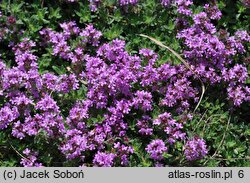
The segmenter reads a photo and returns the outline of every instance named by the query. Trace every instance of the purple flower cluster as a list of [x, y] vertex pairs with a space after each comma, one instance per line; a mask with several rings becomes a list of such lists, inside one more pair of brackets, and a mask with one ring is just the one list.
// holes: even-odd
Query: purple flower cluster
[[[179, 114], [190, 107], [189, 102], [193, 100], [197, 101], [198, 91], [191, 84], [188, 78], [192, 78], [192, 73], [182, 65], [172, 66], [169, 64], [164, 64], [157, 66], [158, 55], [149, 49], [140, 49], [139, 55], [130, 55], [125, 49], [125, 42], [121, 40], [115, 39], [110, 43], [106, 43], [98, 47], [95, 56], [86, 53], [87, 45], [98, 46], [101, 34], [90, 25], [83, 30], [76, 27], [74, 22], [60, 24], [64, 32], [55, 32], [50, 29], [46, 29], [41, 32], [44, 41], [43, 45], [51, 45], [53, 50], [61, 43], [67, 46], [66, 52], [62, 48], [60, 54], [54, 55], [71, 62], [71, 75], [75, 76], [71, 83], [77, 83], [76, 87], [72, 84], [71, 90], [79, 88], [82, 83], [76, 82], [81, 80], [87, 87], [87, 98], [81, 101], [77, 101], [70, 111], [66, 121], [69, 126], [68, 130], [60, 129], [59, 132], [64, 134], [64, 140], [60, 148], [63, 154], [69, 159], [73, 159], [79, 157], [84, 161], [84, 155], [86, 151], [99, 151], [93, 162], [96, 166], [107, 166], [112, 165], [113, 159], [110, 154], [102, 153], [107, 151], [105, 144], [106, 140], [113, 139], [118, 136], [126, 141], [129, 122], [126, 117], [133, 114], [135, 110], [143, 114], [138, 118], [136, 124], [138, 131], [141, 135], [152, 136], [155, 127], [164, 131], [167, 135], [167, 140], [170, 145], [177, 140], [183, 140], [186, 134], [181, 131], [183, 126], [169, 116], [165, 113], [159, 116], [160, 125], [153, 124], [151, 117], [145, 114], [153, 111], [154, 98], [153, 92], [160, 96], [159, 105], [170, 107], [177, 107]], [[133, 152], [132, 147], [118, 142], [114, 141], [114, 150], [116, 153], [115, 162], [123, 166], [128, 165], [128, 158]], [[43, 74], [44, 86], [48, 89], [57, 92], [61, 91], [57, 87], [61, 82], [60, 77], [50, 73]], [[92, 109], [105, 111], [101, 121], [93, 126], [89, 126], [85, 123], [90, 119]], [[79, 37], [84, 37], [77, 47], [82, 48], [80, 53], [73, 52], [69, 40], [72, 35]], [[79, 59], [70, 59], [75, 55], [80, 56]], [[135, 90], [137, 85], [141, 86], [142, 90]], [[109, 163], [104, 163], [106, 157]], [[54, 105], [53, 109], [58, 110]]]
[[165, 113], [159, 115], [153, 122], [154, 125], [158, 126], [162, 129], [164, 129], [164, 131], [168, 136], [168, 143], [171, 144], [175, 143], [177, 139], [178, 140], [184, 140], [186, 136], [186, 133], [184, 133], [181, 131], [183, 127], [183, 125], [182, 123], [178, 123], [177, 121], [173, 119], [170, 113], [165, 112]]
[[184, 155], [185, 155], [187, 160], [192, 161], [201, 159], [205, 156], [208, 154], [206, 153], [208, 153], [206, 144], [204, 140], [198, 137], [194, 137], [193, 139], [187, 141], [184, 147]]
[[250, 0], [241, 0], [244, 5], [248, 8], [250, 7]]
[[216, 5], [212, 6], [209, 4], [205, 4], [204, 9], [205, 7], [206, 12], [208, 17], [210, 17], [210, 19], [215, 20], [219, 20], [221, 18], [222, 14], [221, 12]]
[[[77, 27], [75, 22], [70, 22], [61, 24], [60, 25], [63, 30], [62, 32], [56, 32], [48, 28], [49, 29], [43, 29], [40, 33], [43, 37], [45, 42], [54, 45], [52, 46], [53, 50], [53, 55], [62, 57], [62, 58], [76, 63], [78, 62], [82, 62], [84, 58], [83, 57], [83, 52], [87, 45], [98, 46], [100, 37], [102, 36], [101, 32], [94, 29], [93, 25], [88, 25], [85, 29], [81, 29]], [[73, 50], [69, 45], [69, 41], [70, 43], [72, 36], [77, 36], [81, 40], [75, 48]]]
[[133, 105], [135, 109], [142, 109], [144, 111], [148, 111], [152, 110], [152, 94], [150, 92], [142, 91], [138, 91], [135, 93], [135, 97], [133, 98], [132, 105]]
[[132, 5], [136, 5], [138, 2], [138, 0], [119, 0], [120, 7], [121, 6], [125, 6]]
[[3, 14], [0, 10], [0, 41], [1, 41], [8, 37], [8, 35], [14, 34], [17, 33], [17, 29], [15, 24], [16, 22], [16, 18], [13, 16], [12, 15], [5, 18], [3, 15]]
[[115, 154], [110, 153], [98, 152], [95, 155], [95, 156], [93, 160], [94, 166], [109, 167], [111, 167], [114, 163]]
[[191, 0], [176, 0], [176, 2], [178, 9], [177, 7], [177, 12], [184, 15], [189, 16], [192, 14], [192, 10], [189, 9], [189, 8], [193, 3], [193, 1]]
[[42, 75], [43, 84], [47, 90], [49, 90], [54, 92], [69, 93], [73, 88], [73, 90], [77, 90], [79, 87], [79, 82], [76, 78], [76, 76], [75, 74], [71, 74], [67, 75], [65, 74], [58, 76], [55, 75], [51, 73], [46, 73]]
[[93, 12], [97, 11], [97, 9], [101, 2], [101, 0], [88, 0], [90, 4], [89, 6], [91, 11]]
[[161, 0], [160, 2], [162, 6], [167, 7], [169, 7], [171, 4], [173, 0]]
[[180, 31], [177, 36], [177, 38], [182, 39], [186, 47], [184, 54], [186, 58], [191, 65], [192, 68], [204, 81], [212, 84], [227, 85], [228, 99], [232, 100], [236, 106], [238, 106], [245, 101], [249, 101], [249, 88], [245, 84], [245, 82], [248, 77], [247, 69], [245, 65], [237, 62], [234, 58], [237, 55], [245, 53], [244, 43], [250, 43], [250, 37], [246, 31], [239, 30], [231, 37], [225, 30], [217, 31], [215, 26], [212, 22], [212, 20], [217, 20], [221, 18], [221, 13], [217, 6], [213, 6], [206, 4], [203, 11], [197, 14], [189, 14], [193, 20], [193, 24]]
[[[97, 11], [99, 6], [101, 5], [102, 1], [100, 0], [88, 0], [89, 2], [89, 7], [92, 12], [96, 12]], [[126, 7], [130, 5], [135, 6], [137, 3], [138, 5], [139, 0], [119, 0], [115, 1], [118, 2], [116, 3], [123, 7], [126, 6]], [[80, 0], [65, 0], [70, 3], [78, 2]], [[161, 2], [163, 6], [166, 6], [167, 4], [166, 0], [165, 1], [164, 3], [164, 0], [161, 1], [163, 2]]]
[[[117, 0], [116, 3], [122, 7], [134, 6], [138, 4], [139, 2], [139, 0]], [[88, 0], [89, 2], [89, 7], [92, 12], [96, 12], [102, 3], [102, 1], [100, 0]], [[180, 13], [184, 13], [188, 11], [187, 8], [190, 4], [190, 2], [185, 3], [185, 1], [179, 1], [179, 3], [182, 7], [179, 9]], [[160, 3], [163, 7], [167, 8], [171, 6], [175, 1], [176, 0], [160, 0]], [[66, 2], [71, 3], [77, 2], [80, 0], [66, 0]]]
[[22, 158], [20, 164], [25, 167], [42, 167], [42, 164], [37, 162], [37, 158], [38, 154], [37, 152], [32, 152], [30, 149], [26, 148], [23, 152], [23, 154], [26, 156]]
[[92, 102], [89, 100], [84, 100], [86, 101], [77, 102], [74, 106], [69, 112], [69, 115], [66, 120], [67, 124], [72, 128], [81, 129], [79, 130], [85, 129], [86, 125], [85, 124], [85, 120], [89, 118], [89, 114], [88, 112], [91, 106], [92, 106]]
[[159, 161], [163, 159], [163, 153], [166, 153], [168, 149], [167, 148], [165, 145], [165, 144], [162, 140], [158, 139], [156, 140], [154, 140], [149, 144], [148, 145], [146, 149], [146, 150], [150, 155], [150, 157], [154, 160]]
[[139, 129], [138, 133], [139, 132], [142, 135], [147, 135], [149, 136], [153, 134], [153, 130], [151, 122], [153, 120], [149, 117], [151, 116], [144, 115], [146, 116], [142, 116], [142, 119], [137, 120], [137, 124], [136, 125]]
[[13, 106], [15, 107], [11, 108], [9, 106], [5, 106], [1, 108], [0, 111], [0, 128], [1, 130], [7, 128], [7, 126], [10, 125], [8, 124], [12, 122], [19, 117], [19, 113], [17, 107]]
[[129, 162], [129, 156], [134, 153], [134, 149], [130, 146], [125, 146], [127, 145], [122, 144], [119, 142], [115, 143], [114, 144], [115, 154], [117, 155], [116, 158], [117, 156], [117, 161], [119, 161], [122, 166], [128, 166]]
[[[37, 57], [31, 51], [32, 47], [35, 47], [35, 43], [25, 38], [22, 42], [13, 47], [13, 49], [15, 56], [15, 62], [17, 66], [13, 66], [12, 68], [5, 67], [3, 63], [1, 63], [1, 82], [2, 94], [7, 100], [4, 107], [0, 109], [1, 112], [1, 128], [6, 128], [9, 123], [13, 123], [12, 135], [20, 139], [24, 138], [26, 134], [31, 136], [32, 135], [36, 135], [39, 131], [44, 130], [50, 135], [55, 135], [58, 131], [60, 125], [63, 130], [63, 123], [62, 118], [59, 113], [59, 109], [56, 105], [55, 101], [50, 97], [45, 95], [46, 90], [43, 89], [43, 81], [41, 76], [38, 71]], [[34, 115], [33, 110], [41, 111]], [[25, 120], [21, 121], [18, 117], [19, 117]], [[3, 119], [4, 123], [2, 121]]]
[[66, 155], [66, 158], [69, 159], [73, 159], [77, 157], [81, 157], [82, 160], [84, 160], [84, 157], [83, 152], [87, 150], [89, 148], [88, 145], [87, 137], [82, 133], [82, 131], [75, 129], [71, 130], [67, 130], [67, 131], [64, 136], [65, 138], [66, 143], [63, 143], [60, 148], [61, 152]]

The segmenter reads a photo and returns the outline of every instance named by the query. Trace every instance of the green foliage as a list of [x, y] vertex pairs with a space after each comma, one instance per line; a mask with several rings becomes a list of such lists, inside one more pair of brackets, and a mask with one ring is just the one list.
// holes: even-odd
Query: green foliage
[[232, 110], [228, 111], [224, 103], [221, 103], [219, 100], [213, 101], [204, 100], [200, 108], [201, 111], [195, 115], [192, 121], [186, 125], [189, 132], [193, 135], [199, 135], [206, 139], [207, 144], [209, 148], [209, 156], [206, 157], [206, 159], [202, 160], [200, 165], [207, 166], [249, 166], [249, 129], [250, 125], [248, 119], [239, 119], [236, 111]]

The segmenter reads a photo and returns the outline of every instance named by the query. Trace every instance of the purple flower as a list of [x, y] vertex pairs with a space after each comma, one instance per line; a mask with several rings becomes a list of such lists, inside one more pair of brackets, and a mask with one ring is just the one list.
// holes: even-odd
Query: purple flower
[[101, 38], [102, 34], [102, 33], [94, 28], [92, 24], [89, 24], [85, 29], [80, 32], [80, 36], [84, 37], [83, 42], [88, 43], [94, 46], [98, 46], [99, 44], [99, 39]]
[[25, 132], [24, 134], [23, 126], [20, 121], [18, 121], [13, 124], [12, 133], [13, 136], [21, 140], [25, 137]]
[[149, 143], [146, 149], [147, 153], [149, 153], [151, 158], [155, 160], [159, 161], [163, 159], [163, 153], [166, 153], [168, 149], [167, 148], [165, 145], [165, 144], [162, 140], [159, 139], [151, 141], [150, 145]]
[[[40, 31], [42, 41], [37, 45], [26, 37], [20, 43], [12, 41], [9, 45], [12, 49], [14, 57], [12, 64], [8, 63], [8, 59], [0, 62], [0, 95], [2, 103], [0, 110], [0, 129], [8, 132], [7, 127], [12, 127], [12, 136], [24, 141], [37, 137], [59, 142], [59, 149], [67, 160], [73, 160], [87, 166], [91, 161], [96, 166], [131, 166], [130, 157], [134, 152], [132, 135], [137, 133], [139, 142], [151, 140], [145, 150], [154, 161], [154, 166], [164, 166], [164, 156], [168, 151], [165, 142], [177, 153], [174, 149], [177, 141], [183, 141], [187, 138], [184, 129], [185, 123], [193, 117], [188, 113], [198, 102], [201, 91], [200, 85], [196, 85], [199, 78], [211, 90], [215, 87], [227, 91], [229, 99], [237, 106], [250, 101], [250, 88], [246, 86], [248, 75], [247, 67], [243, 64], [238, 63], [237, 57], [247, 51], [245, 44], [250, 41], [250, 37], [247, 31], [238, 30], [234, 34], [230, 34], [223, 30], [217, 31], [215, 21], [221, 19], [221, 13], [217, 6], [206, 4], [199, 13], [192, 12], [192, 1], [176, 0], [178, 16], [177, 25], [178, 37], [183, 45], [183, 55], [190, 68], [181, 63], [179, 64], [162, 63], [157, 54], [153, 50], [146, 48], [140, 49], [138, 54], [132, 54], [126, 50], [126, 44], [124, 40], [115, 39], [108, 43], [101, 39], [103, 34], [91, 24], [82, 29], [73, 21], [60, 23], [58, 28], [47, 28]], [[189, 161], [199, 159], [207, 154], [205, 140], [195, 137], [185, 144], [184, 154]], [[60, 72], [49, 64], [47, 69], [50, 73], [41, 73], [44, 69], [36, 52], [49, 49], [61, 68], [66, 67], [65, 71]], [[20, 161], [23, 166], [41, 166], [37, 161], [37, 154], [28, 149], [24, 151], [25, 157]], [[119, 0], [122, 12], [126, 11], [140, 1]], [[96, 11], [103, 1], [97, 0], [89, 0], [91, 11]], [[13, 34], [10, 30], [1, 28], [0, 37]], [[161, 0], [160, 3], [165, 7], [171, 7], [172, 0]], [[76, 0], [68, 0], [68, 2], [76, 2]], [[9, 55], [4, 54], [4, 59]], [[153, 137], [159, 138], [152, 141]]]
[[8, 125], [19, 117], [19, 115], [20, 115], [18, 110], [17, 107], [16, 107], [5, 106], [0, 109], [0, 128], [1, 130], [7, 128]]
[[67, 130], [65, 134], [65, 136], [66, 140], [64, 144], [61, 145], [60, 149], [62, 153], [66, 155], [66, 158], [71, 160], [72, 159], [79, 157], [82, 157], [83, 159], [83, 152], [85, 152], [88, 148], [88, 140], [86, 135], [84, 134], [79, 130], [74, 129], [72, 130]]
[[171, 5], [172, 1], [173, 0], [160, 0], [161, 5], [165, 7], [169, 7]]
[[204, 8], [205, 8], [208, 15], [208, 17], [209, 17], [214, 20], [219, 20], [221, 18], [222, 14], [221, 12], [216, 5], [212, 6], [208, 4], [205, 4]]
[[[211, 20], [217, 20], [221, 18], [221, 13], [217, 6], [213, 5], [213, 6], [206, 4], [204, 8], [206, 11], [190, 15], [193, 19], [194, 23], [179, 32], [176, 38], [182, 39], [187, 48], [184, 51], [184, 55], [193, 69], [203, 80], [212, 84], [213, 85], [224, 82], [227, 84], [228, 88], [227, 88], [229, 99], [234, 101], [234, 104], [238, 106], [244, 101], [243, 97], [248, 98], [246, 91], [245, 81], [248, 77], [247, 70], [244, 65], [238, 64], [233, 64], [232, 59], [238, 54], [242, 54], [246, 52], [244, 45], [244, 43], [250, 42], [250, 35], [245, 31], [237, 30], [233, 36], [231, 36], [225, 31], [221, 31], [218, 36], [217, 31]], [[175, 96], [173, 97], [171, 93], [175, 92], [171, 89], [168, 89], [166, 98], [162, 102], [163, 105], [172, 106], [176, 103], [173, 98], [183, 97], [184, 92], [179, 97]], [[189, 106], [188, 102], [183, 101], [181, 111], [188, 108]], [[192, 98], [196, 92], [193, 89]], [[181, 89], [177, 93], [181, 93]]]
[[69, 111], [69, 117], [67, 118], [67, 122], [72, 128], [74, 127], [78, 129], [85, 129], [85, 119], [88, 119], [89, 117], [89, 110], [92, 105], [92, 102], [90, 100], [86, 100], [81, 102], [76, 103], [74, 107]]
[[24, 86], [25, 77], [28, 76], [24, 72], [19, 70], [18, 68], [14, 67], [13, 68], [3, 71], [2, 77], [3, 87], [4, 90], [7, 90], [13, 87], [14, 89], [15, 87], [18, 88], [20, 86]]
[[29, 106], [27, 105], [33, 104], [33, 100], [29, 99], [28, 97], [24, 95], [20, 95], [20, 96], [13, 97], [10, 101], [12, 104], [23, 108], [25, 106]]
[[64, 93], [68, 93], [72, 90], [77, 90], [79, 87], [79, 81], [77, 79], [75, 74], [69, 74], [71, 75], [62, 74], [64, 75], [60, 75], [59, 79], [58, 77], [56, 88], [57, 86], [56, 90]]
[[43, 74], [42, 77], [42, 82], [44, 87], [46, 87], [46, 89], [53, 91], [57, 90], [58, 81], [58, 77], [55, 75], [51, 73], [45, 73], [47, 74]]
[[[177, 104], [178, 101], [186, 101], [187, 99], [191, 99], [196, 97], [197, 93], [197, 90], [191, 86], [191, 83], [185, 76], [181, 78], [176, 80], [171, 85], [170, 83], [168, 87], [166, 90], [165, 97], [160, 103], [160, 105], [171, 107], [172, 107]], [[189, 105], [187, 101], [187, 105], [182, 106], [184, 110], [189, 108]]]
[[153, 120], [148, 116], [142, 116], [142, 119], [138, 120], [137, 119], [137, 123], [136, 125], [139, 129], [139, 133], [143, 135], [149, 135], [149, 136], [153, 134], [153, 128], [151, 126], [153, 125], [150, 125], [150, 122]]
[[23, 152], [23, 153], [26, 157], [21, 159], [21, 160], [20, 164], [24, 166], [25, 167], [42, 167], [42, 164], [37, 162], [37, 158], [38, 154], [37, 152], [32, 152], [30, 149], [26, 148]]
[[189, 6], [193, 4], [193, 1], [191, 0], [176, 0], [177, 5], [178, 7], [177, 12], [184, 15], [190, 16], [192, 13], [192, 12], [189, 8]]
[[134, 149], [132, 147], [128, 146], [125, 145], [120, 143], [121, 142], [116, 142], [118, 143], [114, 143], [114, 148], [116, 151], [116, 160], [117, 158], [119, 162], [120, 160], [120, 164], [123, 166], [127, 166], [129, 163], [129, 155], [134, 153]]
[[202, 139], [198, 137], [194, 137], [193, 139], [187, 141], [184, 147], [184, 155], [185, 155], [187, 160], [192, 161], [201, 159], [205, 156], [207, 155], [208, 151], [207, 152], [207, 147], [204, 139]]
[[235, 33], [235, 37], [241, 41], [244, 42], [250, 42], [250, 36], [247, 31], [243, 30], [237, 30]]
[[139, 52], [139, 54], [143, 56], [147, 60], [150, 65], [154, 65], [154, 64], [158, 58], [158, 56], [153, 50], [147, 49], [143, 48], [145, 49], [141, 49]]
[[185, 138], [186, 134], [181, 131], [183, 127], [183, 125], [182, 123], [178, 123], [177, 121], [173, 119], [170, 113], [165, 112], [165, 113], [159, 115], [153, 122], [154, 125], [159, 126], [159, 127], [164, 129], [164, 131], [168, 136], [168, 141], [171, 145], [172, 144], [176, 142], [176, 140], [180, 139], [182, 140]]
[[143, 72], [141, 73], [140, 74], [141, 78], [141, 82], [140, 83], [143, 87], [146, 86], [152, 86], [158, 81], [160, 77], [160, 73], [158, 72], [157, 68], [155, 68], [151, 65], [149, 65], [143, 68]]
[[115, 154], [109, 153], [100, 152], [98, 151], [95, 155], [93, 161], [94, 166], [107, 167], [112, 167], [114, 163], [114, 159], [116, 156]]
[[100, 1], [102, 0], [88, 0], [90, 4], [89, 7], [90, 5], [90, 10], [93, 12], [97, 11], [97, 9], [100, 4]]
[[80, 28], [75, 25], [77, 24], [73, 21], [69, 21], [71, 22], [65, 22], [60, 24], [60, 26], [63, 30], [64, 34], [68, 35], [69, 36], [72, 34], [78, 35], [79, 31], [80, 33]]
[[120, 6], [125, 6], [132, 5], [136, 5], [138, 2], [138, 0], [119, 0]]
[[248, 9], [250, 6], [250, 0], [241, 0], [244, 6], [246, 6]]
[[244, 101], [248, 101], [249, 103], [250, 91], [249, 93], [249, 89], [248, 87], [244, 87], [240, 85], [238, 86], [231, 86], [227, 88], [228, 96], [229, 99], [232, 100], [235, 106], [240, 106]]
[[116, 107], [116, 111], [117, 110], [123, 113], [124, 114], [129, 114], [129, 113], [131, 109], [131, 105], [132, 107], [131, 101], [121, 100], [122, 101], [117, 101]]
[[46, 95], [43, 99], [36, 104], [35, 108], [45, 112], [53, 112], [57, 113], [59, 112], [59, 108], [56, 103], [57, 102], [53, 100], [50, 96]]
[[235, 81], [233, 82], [245, 83], [248, 77], [248, 75], [247, 68], [245, 66], [238, 64], [235, 65], [235, 66], [228, 70], [224, 69], [222, 72], [224, 80], [227, 81], [231, 82]]
[[152, 94], [150, 92], [142, 91], [138, 91], [135, 93], [135, 97], [133, 99], [133, 106], [137, 109], [141, 108], [141, 109], [145, 111], [149, 111], [152, 110]]

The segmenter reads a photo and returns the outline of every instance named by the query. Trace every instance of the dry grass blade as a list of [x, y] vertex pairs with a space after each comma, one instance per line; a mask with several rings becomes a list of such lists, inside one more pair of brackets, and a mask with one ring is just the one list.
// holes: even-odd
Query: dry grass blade
[[[220, 142], [220, 143], [217, 148], [213, 155], [212, 155], [210, 159], [212, 159], [216, 156], [219, 151], [220, 147], [223, 145], [226, 135], [227, 131], [228, 131], [231, 119], [231, 116], [229, 116], [229, 117], [226, 128], [221, 141]], [[209, 160], [208, 158], [208, 160], [204, 162], [204, 165], [206, 165]]]
[[165, 45], [161, 42], [157, 40], [156, 39], [146, 35], [142, 34], [139, 35], [141, 36], [149, 39], [158, 45], [168, 50], [178, 58], [194, 75], [196, 75], [199, 80], [201, 84], [202, 93], [201, 94], [199, 101], [194, 110], [194, 112], [196, 111], [200, 104], [204, 95], [205, 91], [205, 86], [203, 82], [199, 76], [195, 73], [188, 63], [188, 62], [185, 61], [179, 54], [169, 47]]
[[193, 130], [194, 133], [195, 131], [198, 127], [204, 118], [208, 110], [208, 108], [203, 114], [199, 121], [196, 125], [194, 129]]
[[22, 158], [26, 160], [31, 162], [32, 161], [22, 155], [18, 150], [15, 149], [17, 148], [13, 148], [15, 147], [11, 144], [10, 143], [11, 148]]

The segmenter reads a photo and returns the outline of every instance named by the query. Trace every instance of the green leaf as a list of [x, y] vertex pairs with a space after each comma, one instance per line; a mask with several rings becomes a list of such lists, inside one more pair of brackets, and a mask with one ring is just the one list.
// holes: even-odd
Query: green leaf
[[117, 24], [113, 24], [111, 28], [104, 32], [104, 36], [110, 40], [112, 40], [118, 37], [120, 36], [118, 35], [121, 35], [123, 31], [122, 27]]
[[66, 73], [66, 69], [62, 66], [61, 67], [57, 66], [52, 66], [52, 67], [57, 74], [61, 75]]
[[59, 7], [55, 9], [54, 9], [51, 7], [50, 6], [49, 13], [50, 11], [49, 15], [49, 19], [54, 19], [52, 18], [59, 19], [62, 17], [60, 12], [61, 10]]

